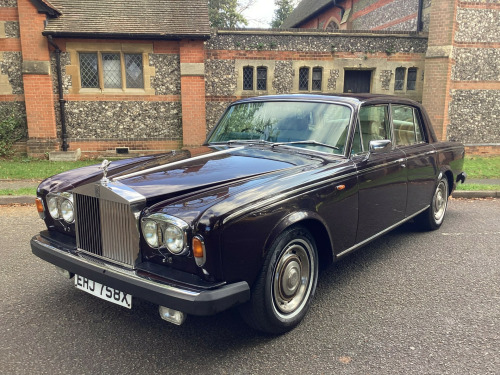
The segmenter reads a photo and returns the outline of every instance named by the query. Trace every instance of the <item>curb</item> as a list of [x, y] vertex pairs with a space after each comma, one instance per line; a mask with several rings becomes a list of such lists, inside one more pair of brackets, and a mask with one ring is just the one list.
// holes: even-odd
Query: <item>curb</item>
[[474, 198], [500, 198], [500, 191], [455, 191], [451, 194], [453, 198], [469, 198], [467, 199]]
[[22, 196], [0, 196], [0, 205], [4, 205], [23, 204], [35, 204], [35, 200], [36, 196], [32, 195], [24, 195]]
[[[500, 191], [455, 191], [451, 194], [453, 198], [464, 198], [468, 199], [479, 198], [500, 198]], [[35, 204], [35, 196], [29, 195], [25, 195], [23, 196], [0, 196], [0, 205], [26, 204]]]

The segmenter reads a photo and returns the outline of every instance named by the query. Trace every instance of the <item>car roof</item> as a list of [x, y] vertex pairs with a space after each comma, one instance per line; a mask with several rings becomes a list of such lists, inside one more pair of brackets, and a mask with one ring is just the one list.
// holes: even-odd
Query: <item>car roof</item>
[[356, 106], [365, 103], [375, 104], [386, 103], [391, 103], [408, 104], [420, 106], [418, 102], [409, 99], [391, 95], [362, 93], [350, 94], [319, 94], [297, 94], [275, 95], [270, 95], [246, 98], [235, 102], [232, 104], [250, 102], [273, 101], [315, 101], [338, 102], [345, 102]]

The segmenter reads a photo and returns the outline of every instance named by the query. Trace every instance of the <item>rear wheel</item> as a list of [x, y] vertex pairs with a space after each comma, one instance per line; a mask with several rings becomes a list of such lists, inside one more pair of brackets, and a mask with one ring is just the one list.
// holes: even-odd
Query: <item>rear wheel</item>
[[438, 183], [431, 202], [430, 207], [416, 218], [417, 223], [422, 229], [429, 230], [434, 230], [438, 229], [441, 225], [444, 219], [447, 207], [449, 190], [448, 185], [448, 181], [446, 177], [442, 177]]
[[264, 265], [258, 278], [253, 287], [250, 301], [241, 307], [240, 311], [245, 321], [254, 328], [268, 333], [279, 334], [290, 330], [300, 323], [309, 308], [317, 284], [318, 266], [318, 260], [317, 251], [314, 239], [308, 230], [302, 227], [294, 227], [286, 230], [275, 240], [268, 252]]

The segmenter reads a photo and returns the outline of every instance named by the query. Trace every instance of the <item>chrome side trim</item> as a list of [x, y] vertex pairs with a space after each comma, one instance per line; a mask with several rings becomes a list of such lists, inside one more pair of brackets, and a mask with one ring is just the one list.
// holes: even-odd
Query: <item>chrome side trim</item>
[[173, 286], [150, 281], [148, 279], [137, 276], [135, 271], [133, 275], [129, 270], [122, 270], [118, 268], [113, 266], [109, 267], [104, 263], [92, 262], [68, 252], [64, 251], [52, 246], [34, 239], [33, 241], [37, 243], [40, 246], [47, 248], [64, 256], [92, 266], [100, 269], [104, 274], [104, 270], [107, 274], [118, 273], [125, 277], [139, 281], [143, 283], [168, 290], [181, 295], [192, 296], [196, 296], [200, 295], [200, 292], [196, 292], [184, 289], [181, 289]]
[[157, 171], [162, 170], [168, 167], [173, 167], [171, 166], [179, 165], [186, 162], [186, 160], [192, 161], [199, 160], [206, 158], [220, 155], [240, 150], [246, 148], [242, 146], [243, 147], [230, 148], [226, 150], [200, 155], [195, 157], [174, 162], [165, 164], [147, 169], [140, 171], [116, 177], [110, 180], [114, 182], [124, 179], [139, 176], [147, 173], [151, 173]]
[[409, 220], [428, 209], [431, 205], [427, 205], [426, 207], [411, 215], [407, 217], [401, 221], [372, 236], [355, 245], [350, 248], [347, 249], [336, 255], [337, 258], [345, 255], [350, 252], [355, 250], [361, 247], [367, 243], [384, 234], [390, 231], [400, 225]]

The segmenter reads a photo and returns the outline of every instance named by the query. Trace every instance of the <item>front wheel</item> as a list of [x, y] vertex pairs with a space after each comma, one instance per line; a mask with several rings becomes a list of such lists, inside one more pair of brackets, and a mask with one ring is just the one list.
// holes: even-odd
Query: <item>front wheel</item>
[[438, 182], [437, 186], [432, 199], [430, 207], [416, 218], [417, 223], [422, 229], [429, 230], [435, 230], [439, 228], [443, 222], [447, 207], [448, 201], [449, 190], [448, 185], [448, 181], [446, 177], [442, 177]]
[[269, 333], [276, 334], [283, 333], [290, 330], [300, 323], [308, 310], [316, 288], [318, 273], [318, 259], [315, 241], [309, 231], [302, 227], [294, 227], [286, 230], [275, 240], [268, 252], [261, 272], [253, 287], [250, 301], [241, 307], [240, 311], [245, 321], [254, 328]]

